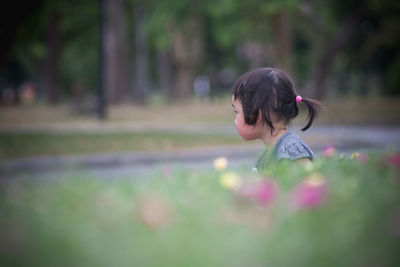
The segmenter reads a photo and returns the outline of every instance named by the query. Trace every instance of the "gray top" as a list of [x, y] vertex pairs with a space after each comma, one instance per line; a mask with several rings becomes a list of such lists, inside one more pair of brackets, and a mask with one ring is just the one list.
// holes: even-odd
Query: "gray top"
[[284, 134], [282, 135], [276, 143], [272, 150], [266, 149], [260, 157], [257, 162], [256, 167], [259, 171], [263, 169], [269, 164], [272, 159], [278, 161], [282, 159], [295, 160], [303, 158], [308, 158], [312, 160], [316, 157], [307, 144], [297, 135], [290, 130], [289, 130]]

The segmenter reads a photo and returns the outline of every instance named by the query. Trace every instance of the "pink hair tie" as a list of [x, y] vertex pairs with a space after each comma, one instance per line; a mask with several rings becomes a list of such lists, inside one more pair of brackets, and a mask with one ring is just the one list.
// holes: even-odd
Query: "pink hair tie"
[[298, 95], [297, 97], [296, 95], [296, 103], [298, 103], [302, 101], [302, 97]]

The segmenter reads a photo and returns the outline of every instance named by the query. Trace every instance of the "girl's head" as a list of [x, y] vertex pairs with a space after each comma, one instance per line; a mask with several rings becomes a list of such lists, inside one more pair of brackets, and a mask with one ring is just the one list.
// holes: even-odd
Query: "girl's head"
[[[250, 131], [260, 124], [267, 124], [271, 130], [271, 134], [275, 129], [275, 125], [287, 125], [291, 120], [297, 116], [299, 111], [296, 100], [297, 94], [295, 90], [293, 81], [284, 71], [274, 68], [260, 68], [248, 72], [240, 76], [234, 83], [232, 101], [243, 108], [234, 112], [238, 112], [235, 123], [240, 135], [247, 140], [252, 140], [252, 137], [246, 138], [239, 131], [244, 129]], [[319, 104], [317, 101], [311, 99], [303, 98], [302, 102], [307, 105], [309, 114], [306, 126], [300, 130], [305, 131], [311, 126], [316, 115]]]

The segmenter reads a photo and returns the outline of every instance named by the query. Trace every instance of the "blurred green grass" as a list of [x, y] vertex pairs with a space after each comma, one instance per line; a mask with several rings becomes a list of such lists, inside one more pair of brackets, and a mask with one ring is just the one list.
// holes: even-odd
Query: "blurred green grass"
[[[113, 122], [148, 123], [152, 124], [163, 123], [186, 123], [201, 122], [224, 123], [233, 123], [234, 119], [234, 114], [231, 105], [231, 95], [224, 97], [218, 98], [211, 100], [200, 100], [196, 99], [182, 103], [168, 104], [163, 103], [149, 106], [122, 105], [112, 106], [108, 107], [108, 121]], [[323, 107], [316, 123], [325, 124], [400, 124], [400, 98], [384, 98], [376, 97], [362, 98], [348, 97], [346, 98], [336, 98], [328, 99], [322, 102]], [[5, 128], [17, 125], [28, 125], [71, 122], [72, 123], [79, 123], [92, 122], [94, 117], [79, 115], [68, 112], [69, 109], [67, 105], [50, 106], [42, 105], [32, 105], [34, 106], [1, 107], [0, 118], [0, 125]], [[302, 111], [294, 122], [303, 124], [307, 116], [307, 112]], [[301, 104], [300, 108], [305, 108]]]
[[7, 159], [38, 156], [58, 156], [63, 155], [86, 154], [138, 151], [170, 151], [176, 149], [199, 147], [204, 147], [227, 144], [237, 144], [241, 142], [239, 136], [233, 136], [218, 134], [204, 134], [154, 133], [151, 132], [147, 133], [98, 133], [76, 134], [26, 133], [0, 134], [0, 159]]
[[[399, 265], [400, 232], [399, 219], [400, 189], [399, 170], [389, 164], [386, 155], [369, 154], [367, 163], [344, 157], [318, 159], [311, 168], [287, 162], [272, 167], [266, 175], [277, 182], [279, 189], [277, 199], [266, 207], [238, 200], [235, 194], [220, 185], [220, 176], [223, 172], [214, 170], [196, 171], [176, 167], [172, 169], [158, 169], [151, 175], [140, 180], [125, 176], [110, 180], [99, 180], [82, 172], [64, 173], [62, 179], [32, 181], [27, 179], [1, 181], [0, 208], [2, 212], [0, 219], [0, 258], [3, 266], [19, 265], [42, 266], [248, 266], [394, 266]], [[293, 210], [290, 206], [290, 195], [294, 187], [310, 175], [319, 173], [329, 186], [327, 200], [318, 208], [303, 210]], [[252, 175], [244, 170], [244, 166], [236, 166], [226, 170], [236, 172], [243, 181], [254, 179]]]
[[[109, 107], [109, 120], [100, 122], [92, 116], [74, 115], [67, 112], [68, 108], [64, 105], [56, 106], [47, 106], [39, 105], [16, 107], [2, 107], [0, 114], [0, 159], [40, 156], [104, 153], [109, 152], [146, 151], [167, 150], [196, 147], [242, 143], [239, 136], [224, 135], [213, 132], [212, 127], [226, 127], [230, 125], [234, 128], [234, 115], [230, 104], [231, 100], [229, 96], [208, 101], [194, 100], [188, 102], [169, 105], [163, 103], [147, 106], [122, 105]], [[315, 122], [316, 125], [321, 124], [369, 125], [373, 124], [386, 125], [400, 125], [400, 98], [345, 98], [325, 101], [320, 114]], [[305, 125], [307, 113], [303, 110], [293, 124]], [[185, 133], [183, 129], [189, 129], [191, 133]], [[202, 129], [202, 133], [196, 133], [196, 129]], [[210, 133], [204, 134], [208, 126]]]

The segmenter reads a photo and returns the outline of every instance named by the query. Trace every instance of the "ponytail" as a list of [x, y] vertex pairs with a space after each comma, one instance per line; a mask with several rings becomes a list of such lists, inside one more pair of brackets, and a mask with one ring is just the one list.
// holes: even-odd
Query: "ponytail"
[[305, 131], [309, 128], [310, 128], [313, 122], [317, 115], [318, 111], [319, 110], [321, 106], [320, 102], [317, 101], [313, 99], [305, 98], [303, 98], [299, 101], [295, 101], [298, 102], [302, 102], [307, 105], [308, 110], [307, 123], [305, 127], [300, 130]]

